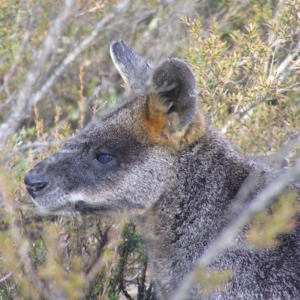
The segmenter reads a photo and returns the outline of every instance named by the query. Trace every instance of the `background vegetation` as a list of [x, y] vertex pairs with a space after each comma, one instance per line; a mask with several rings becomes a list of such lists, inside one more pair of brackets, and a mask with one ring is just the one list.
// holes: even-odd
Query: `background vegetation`
[[[300, 0], [192, 1], [188, 0], [124, 1], [59, 0], [19, 1], [10, 0], [0, 2], [0, 258], [0, 299], [155, 299], [147, 268], [147, 259], [144, 254], [136, 225], [124, 216], [121, 221], [100, 219], [96, 217], [38, 216], [23, 186], [23, 175], [39, 161], [58, 149], [75, 133], [93, 118], [103, 113], [108, 107], [122, 102], [124, 92], [122, 82], [109, 57], [109, 45], [114, 40], [123, 39], [138, 53], [157, 64], [166, 57], [178, 57], [189, 62], [197, 77], [200, 105], [208, 115], [213, 125], [235, 143], [238, 149], [248, 155], [258, 155], [279, 167], [290, 167], [299, 155], [298, 141], [300, 124], [299, 54], [300, 48]], [[266, 233], [262, 235], [259, 218], [255, 220], [256, 230], [249, 233], [249, 242], [259, 250], [276, 245], [275, 237], [278, 232], [291, 230], [291, 224], [274, 229], [272, 225], [294, 213], [290, 206], [281, 204], [273, 219], [266, 221], [266, 215], [262, 216]], [[208, 293], [212, 282], [207, 282]]]

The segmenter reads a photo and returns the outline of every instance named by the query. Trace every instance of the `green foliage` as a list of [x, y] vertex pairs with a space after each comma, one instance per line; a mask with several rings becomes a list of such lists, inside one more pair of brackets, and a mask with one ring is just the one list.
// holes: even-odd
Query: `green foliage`
[[[295, 36], [299, 31], [298, 9], [299, 1], [288, 1], [276, 7], [264, 9], [258, 4], [252, 8], [252, 15], [247, 25], [235, 27], [229, 33], [223, 21], [230, 19], [231, 9], [226, 12], [222, 18], [212, 19], [207, 31], [203, 32], [204, 21], [190, 21], [186, 16], [183, 20], [191, 29], [191, 44], [186, 50], [188, 60], [194, 67], [198, 82], [198, 86], [202, 100], [202, 107], [205, 112], [210, 113], [213, 124], [237, 144], [240, 149], [249, 154], [249, 148], [252, 154], [260, 154], [277, 151], [280, 145], [288, 140], [292, 135], [296, 133], [300, 125], [299, 94], [299, 82], [297, 73], [293, 72], [298, 69], [299, 63], [298, 59], [299, 46]], [[250, 22], [255, 20], [255, 24]]]
[[[117, 102], [124, 90], [109, 57], [109, 43], [121, 37], [139, 53], [158, 62], [163, 58], [174, 56], [187, 59], [193, 68], [197, 78], [201, 107], [209, 115], [214, 126], [222, 131], [246, 154], [272, 154], [299, 132], [300, 125], [299, 64], [299, 19], [300, 0], [274, 1], [183, 1], [174, 1], [173, 5], [164, 1], [131, 1], [125, 13], [112, 19], [87, 48], [77, 56], [43, 98], [29, 112], [20, 128], [9, 140], [0, 158], [0, 299], [154, 299], [147, 269], [147, 260], [142, 250], [138, 229], [134, 223], [124, 221], [106, 220], [96, 217], [38, 216], [25, 190], [23, 183], [24, 174], [38, 162], [62, 147], [64, 143], [93, 117], [98, 115]], [[7, 117], [15, 109], [17, 92], [22, 89], [29, 70], [51, 27], [61, 9], [63, 1], [19, 1], [10, 0], [0, 2], [0, 123], [5, 121]], [[57, 41], [47, 63], [41, 67], [41, 74], [34, 86], [32, 97], [37, 93], [61, 63], [83, 39], [89, 36], [97, 24], [113, 11], [119, 1], [98, 1], [84, 0], [77, 3], [71, 18], [65, 24], [62, 35]], [[261, 213], [253, 222], [252, 228], [248, 233], [249, 241], [255, 249], [261, 250], [278, 245], [278, 235], [293, 229], [293, 217], [299, 210], [294, 208], [294, 195], [287, 195], [271, 208], [271, 214]], [[207, 295], [231, 277], [229, 272], [208, 274], [201, 269], [196, 275]], [[287, 154], [292, 160], [299, 155], [300, 147], [296, 147]]]
[[217, 271], [212, 271], [206, 272], [208, 271], [201, 268], [196, 270], [195, 275], [195, 281], [200, 283], [201, 288], [204, 295], [208, 295], [212, 293], [217, 290], [219, 290], [223, 288], [224, 283], [229, 280], [231, 276], [231, 271], [229, 270]]
[[295, 202], [297, 195], [294, 193], [290, 193], [290, 194], [282, 196], [277, 203], [272, 206], [270, 213], [266, 212], [260, 212], [254, 219], [251, 228], [248, 233], [248, 240], [251, 244], [257, 248], [262, 250], [278, 246], [281, 243], [279, 238], [280, 234], [287, 233], [291, 232], [295, 227], [297, 223], [296, 217], [299, 212], [299, 204], [296, 204]]

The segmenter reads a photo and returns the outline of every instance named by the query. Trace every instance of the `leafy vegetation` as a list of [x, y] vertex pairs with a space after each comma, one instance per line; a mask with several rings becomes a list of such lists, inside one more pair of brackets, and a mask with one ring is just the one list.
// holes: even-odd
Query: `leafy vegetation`
[[[188, 61], [196, 74], [201, 105], [215, 127], [232, 140], [241, 151], [248, 155], [258, 155], [276, 165], [288, 167], [299, 157], [300, 148], [296, 144], [300, 126], [300, 92], [299, 75], [300, 27], [300, 0], [274, 1], [164, 1], [93, 1], [89, 0], [75, 1], [18, 1], [10, 0], [0, 2], [0, 124], [0, 263], [0, 299], [155, 299], [147, 268], [147, 259], [143, 252], [138, 228], [124, 216], [120, 222], [96, 217], [38, 216], [23, 186], [24, 174], [38, 162], [60, 148], [68, 139], [93, 118], [100, 115], [116, 102], [121, 103], [124, 92], [121, 80], [109, 59], [109, 43], [119, 38], [124, 39], [137, 52], [156, 63], [167, 57], [178, 57]], [[249, 243], [260, 251], [278, 244], [277, 235], [292, 230], [295, 212], [293, 195], [289, 195], [270, 211], [272, 216], [263, 213], [257, 216], [249, 233]], [[228, 277], [229, 273], [208, 277], [200, 269], [198, 278], [204, 282], [208, 292]]]

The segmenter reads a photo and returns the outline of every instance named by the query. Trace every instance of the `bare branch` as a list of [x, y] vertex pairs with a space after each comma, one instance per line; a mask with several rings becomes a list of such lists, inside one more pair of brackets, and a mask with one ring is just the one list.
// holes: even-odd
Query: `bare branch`
[[300, 41], [298, 41], [298, 42], [294, 48], [292, 50], [281, 63], [277, 69], [276, 72], [276, 77], [280, 79], [280, 75], [286, 70], [289, 65], [293, 60], [299, 53], [300, 49]]
[[[29, 4], [27, 1], [26, 6], [29, 13], [30, 17], [27, 27], [27, 29], [22, 40], [22, 42], [20, 48], [15, 56], [14, 62], [10, 68], [10, 69], [4, 77], [3, 86], [3, 88], [9, 97], [3, 105], [4, 106], [9, 103], [12, 99], [12, 96], [9, 90], [8, 83], [13, 75], [16, 71], [19, 63], [21, 59], [21, 55], [24, 51], [30, 39], [32, 26], [35, 21], [35, 15], [33, 11], [32, 12]], [[1, 88], [0, 91], [0, 95], [2, 91], [2, 89]]]
[[30, 99], [34, 86], [38, 80], [44, 66], [55, 47], [60, 37], [65, 24], [72, 15], [73, 8], [76, 4], [76, 0], [65, 0], [64, 5], [60, 14], [54, 21], [49, 30], [48, 34], [39, 50], [35, 59], [32, 64], [22, 88], [19, 92], [17, 99], [16, 104], [8, 118], [0, 127], [0, 151], [4, 149], [9, 137], [17, 131], [20, 125], [32, 110], [32, 102]]
[[65, 70], [75, 59], [82, 51], [86, 49], [89, 45], [97, 36], [100, 32], [107, 29], [106, 26], [120, 13], [124, 12], [127, 8], [128, 0], [126, 0], [120, 4], [115, 8], [114, 12], [108, 15], [101, 21], [97, 24], [95, 28], [88, 37], [81, 41], [77, 47], [72, 51], [69, 54], [62, 62], [52, 74], [45, 83], [33, 97], [32, 99], [32, 103], [35, 104], [46, 94], [54, 83], [58, 80]]
[[236, 119], [242, 119], [250, 115], [252, 110], [252, 109], [259, 105], [260, 103], [265, 102], [272, 100], [274, 99], [272, 98], [266, 98], [258, 96], [256, 97], [256, 101], [252, 103], [246, 105], [239, 110], [235, 112], [234, 113], [232, 116], [222, 128], [221, 130], [222, 134], [226, 134], [228, 130], [229, 127], [233, 124]]
[[2, 160], [3, 164], [4, 163], [10, 160], [16, 154], [29, 149], [40, 148], [45, 147], [60, 146], [74, 138], [74, 136], [71, 136], [64, 139], [56, 141], [46, 142], [41, 142], [37, 141], [32, 143], [25, 144], [12, 151], [5, 156]]
[[49, 90], [52, 86], [60, 77], [66, 69], [83, 50], [85, 50], [101, 31], [106, 30], [106, 26], [112, 22], [119, 14], [126, 12], [130, 2], [129, 0], [125, 0], [115, 7], [114, 11], [106, 16], [103, 20], [99, 22], [89, 36], [80, 42], [79, 44], [62, 62], [38, 91], [33, 95], [33, 88], [37, 81], [44, 65], [53, 50], [53, 47], [57, 42], [64, 27], [63, 24], [71, 17], [72, 9], [76, 1], [74, 0], [65, 0], [65, 4], [61, 13], [53, 23], [45, 40], [41, 48], [38, 53], [37, 57], [30, 70], [22, 89], [19, 93], [16, 105], [13, 109], [11, 114], [5, 122], [0, 125], [0, 151], [4, 149], [9, 137], [15, 133], [23, 122], [32, 111], [32, 106], [36, 104]]

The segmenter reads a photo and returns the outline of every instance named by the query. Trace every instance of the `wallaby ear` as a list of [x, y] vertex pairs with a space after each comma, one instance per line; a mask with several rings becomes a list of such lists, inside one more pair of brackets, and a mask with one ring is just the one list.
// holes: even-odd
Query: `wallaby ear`
[[197, 94], [195, 90], [196, 81], [193, 73], [186, 63], [180, 60], [172, 58], [165, 61], [157, 68], [153, 72], [148, 91], [149, 95], [147, 103], [147, 111], [145, 121], [151, 135], [157, 143], [170, 145], [177, 150], [180, 150], [191, 144], [203, 135], [205, 130], [204, 118], [197, 109]]
[[138, 94], [146, 92], [146, 86], [151, 72], [148, 63], [134, 52], [121, 40], [120, 41], [112, 43], [110, 47], [110, 54], [113, 62], [126, 84], [127, 88], [134, 93]]

